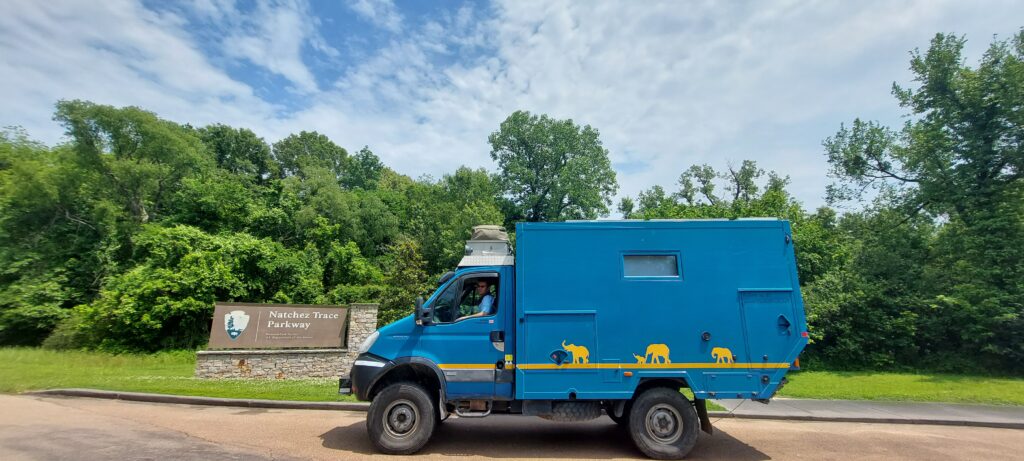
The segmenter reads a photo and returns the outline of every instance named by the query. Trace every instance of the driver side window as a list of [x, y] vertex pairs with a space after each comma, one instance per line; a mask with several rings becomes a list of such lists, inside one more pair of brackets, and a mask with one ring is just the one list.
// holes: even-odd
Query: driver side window
[[434, 322], [439, 323], [450, 323], [466, 317], [480, 317], [494, 315], [497, 311], [497, 297], [498, 279], [497, 274], [487, 273], [483, 274], [468, 274], [452, 283], [439, 295], [435, 299], [433, 304]]
[[462, 280], [456, 280], [448, 286], [446, 290], [439, 295], [435, 300], [433, 304], [433, 309], [434, 322], [439, 323], [449, 323], [455, 320], [457, 312], [458, 303], [461, 293]]

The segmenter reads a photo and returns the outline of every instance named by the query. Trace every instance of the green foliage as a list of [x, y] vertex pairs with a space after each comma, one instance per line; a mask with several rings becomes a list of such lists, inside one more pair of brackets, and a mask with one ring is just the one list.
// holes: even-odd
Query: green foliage
[[165, 227], [149, 226], [135, 237], [137, 266], [107, 280], [95, 302], [77, 307], [89, 335], [99, 347], [116, 350], [152, 350], [162, 348], [193, 348], [206, 343], [214, 301], [236, 301], [302, 303], [319, 303], [323, 301], [322, 268], [316, 252], [285, 249], [281, 244], [239, 233], [219, 236], [207, 234], [195, 228], [185, 226]]
[[199, 137], [213, 156], [218, 166], [233, 174], [252, 181], [262, 183], [271, 177], [278, 175], [278, 164], [273, 161], [270, 148], [264, 140], [248, 129], [237, 129], [221, 124], [214, 124], [197, 130]]
[[[913, 118], [897, 130], [857, 119], [849, 128], [843, 127], [824, 143], [833, 174], [839, 181], [828, 188], [832, 201], [860, 199], [864, 190], [876, 189], [875, 207], [879, 216], [896, 215], [876, 220], [884, 227], [872, 226], [866, 231], [914, 236], [920, 218], [940, 224], [923, 242], [906, 242], [910, 248], [865, 239], [864, 251], [893, 264], [863, 267], [865, 276], [891, 290], [900, 282], [901, 298], [918, 320], [909, 353], [920, 354], [917, 362], [956, 370], [992, 368], [1024, 370], [1024, 320], [1024, 157], [1019, 146], [1024, 145], [1021, 110], [1024, 95], [1024, 30], [1010, 39], [993, 42], [976, 69], [965, 65], [962, 56], [964, 38], [942, 34], [936, 35], [926, 53], [912, 52], [911, 66], [916, 89], [893, 84], [893, 95]], [[891, 250], [910, 262], [893, 260]], [[884, 231], [894, 225], [903, 231]], [[889, 306], [900, 301], [887, 299]]]
[[501, 192], [510, 202], [513, 219], [531, 221], [558, 221], [570, 219], [593, 219], [607, 214], [612, 197], [618, 189], [615, 172], [611, 167], [608, 151], [603, 147], [597, 130], [587, 125], [580, 127], [571, 120], [557, 120], [544, 115], [537, 116], [525, 111], [516, 111], [501, 123], [499, 130], [491, 134], [488, 139], [492, 149], [490, 155], [498, 164], [497, 184]]
[[121, 109], [80, 101], [62, 101], [57, 104], [56, 119], [67, 127], [67, 135], [72, 138], [76, 160], [82, 168], [103, 178], [103, 192], [113, 201], [123, 206], [135, 222], [144, 223], [158, 216], [166, 206], [166, 201], [184, 177], [209, 166], [209, 159], [202, 144], [193, 132], [172, 122], [160, 120], [152, 113], [131, 107]]
[[424, 262], [421, 256], [419, 246], [413, 239], [400, 239], [389, 247], [386, 260], [385, 279], [385, 287], [378, 315], [378, 325], [385, 325], [413, 313], [414, 300], [425, 293], [428, 289], [426, 272], [424, 270]]
[[338, 180], [343, 176], [349, 161], [348, 151], [338, 146], [324, 135], [314, 132], [301, 131], [298, 135], [293, 134], [273, 144], [273, 155], [279, 164], [282, 174], [286, 176], [304, 175], [309, 168], [318, 168], [325, 169]]

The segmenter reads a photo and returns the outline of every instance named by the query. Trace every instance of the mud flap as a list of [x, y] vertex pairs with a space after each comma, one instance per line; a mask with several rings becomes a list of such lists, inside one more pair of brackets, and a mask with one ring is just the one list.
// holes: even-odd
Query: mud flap
[[705, 399], [694, 399], [694, 403], [701, 426], [701, 430], [709, 434], [713, 434], [713, 428], [709, 416]]

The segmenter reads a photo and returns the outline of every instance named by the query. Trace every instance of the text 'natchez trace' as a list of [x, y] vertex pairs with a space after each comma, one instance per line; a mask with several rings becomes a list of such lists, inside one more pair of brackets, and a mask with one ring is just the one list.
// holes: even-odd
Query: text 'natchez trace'
[[[339, 313], [311, 312], [283, 311], [270, 311], [269, 315], [271, 319], [304, 319], [329, 320], [340, 319]], [[267, 328], [291, 328], [308, 329], [312, 323], [300, 322], [281, 321], [267, 320]]]

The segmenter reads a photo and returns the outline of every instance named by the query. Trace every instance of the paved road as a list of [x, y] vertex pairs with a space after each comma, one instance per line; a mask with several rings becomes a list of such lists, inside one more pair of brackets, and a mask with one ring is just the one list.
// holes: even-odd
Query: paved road
[[[273, 410], [139, 403], [108, 400], [0, 395], [0, 460], [210, 459], [297, 460], [304, 459], [327, 460], [370, 459], [374, 454], [366, 437], [364, 413], [315, 410]], [[846, 423], [820, 423], [749, 420], [720, 420], [715, 436], [702, 435], [690, 459], [764, 460], [769, 459], [919, 459], [933, 461], [948, 459], [1019, 459], [1024, 450], [1024, 431], [1009, 429]], [[411, 459], [641, 459], [625, 434], [604, 417], [587, 423], [561, 424], [528, 417], [495, 416], [479, 420], [448, 420], [420, 456]]]

